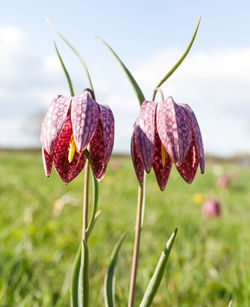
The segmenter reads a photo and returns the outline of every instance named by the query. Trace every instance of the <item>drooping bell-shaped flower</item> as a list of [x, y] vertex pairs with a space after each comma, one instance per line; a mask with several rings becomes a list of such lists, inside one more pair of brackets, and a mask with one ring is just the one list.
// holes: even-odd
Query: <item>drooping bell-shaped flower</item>
[[87, 147], [89, 148], [93, 172], [98, 181], [102, 180], [104, 176], [106, 168], [112, 152], [114, 140], [114, 119], [113, 114], [108, 106], [99, 105], [92, 97], [89, 90], [84, 90], [80, 95], [69, 98], [61, 96], [57, 96], [51, 103], [42, 124], [41, 137], [43, 161], [46, 176], [50, 176], [53, 163], [57, 172], [62, 179], [64, 183], [68, 183], [74, 179], [82, 170], [86, 162], [86, 158], [84, 151]]
[[221, 203], [218, 201], [214, 199], [208, 199], [203, 203], [202, 208], [202, 214], [204, 218], [212, 218], [217, 217], [221, 215]]
[[204, 153], [202, 139], [198, 123], [194, 114], [189, 106], [175, 103], [172, 97], [170, 97], [161, 103], [146, 101], [142, 104], [140, 113], [135, 123], [132, 135], [131, 148], [132, 159], [137, 177], [141, 184], [143, 180], [144, 169], [148, 174], [153, 167], [159, 187], [164, 190], [172, 167], [172, 163], [176, 164], [177, 169], [186, 182], [191, 183], [195, 175], [199, 163], [202, 174], [204, 171]]

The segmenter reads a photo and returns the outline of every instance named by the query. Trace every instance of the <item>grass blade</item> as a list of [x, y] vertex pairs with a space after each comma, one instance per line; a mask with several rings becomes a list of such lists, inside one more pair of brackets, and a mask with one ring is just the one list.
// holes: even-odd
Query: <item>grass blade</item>
[[118, 255], [123, 242], [126, 237], [127, 233], [125, 233], [118, 242], [115, 247], [112, 253], [110, 263], [107, 272], [105, 276], [104, 285], [104, 293], [105, 303], [105, 307], [114, 307], [115, 305], [114, 290], [115, 286], [114, 284], [115, 278], [114, 273], [116, 264], [118, 259]]
[[98, 40], [99, 38], [109, 50], [116, 59], [123, 69], [133, 88], [135, 92], [138, 99], [140, 105], [142, 105], [143, 101], [145, 101], [145, 99], [144, 95], [141, 90], [138, 84], [130, 72], [118, 56], [114, 51], [102, 38], [97, 36]]
[[166, 244], [166, 245], [161, 255], [157, 265], [154, 273], [149, 283], [145, 293], [142, 301], [139, 307], [149, 307], [151, 304], [157, 291], [163, 276], [169, 255], [177, 233], [177, 227], [175, 230]]
[[84, 69], [88, 79], [89, 85], [92, 91], [94, 92], [93, 84], [88, 70], [87, 66], [85, 62], [82, 58], [78, 52], [69, 42], [58, 30], [52, 23], [48, 18], [49, 17], [45, 17], [45, 18], [47, 22], [50, 26], [58, 35], [71, 49], [73, 51], [80, 61]]
[[79, 276], [81, 260], [81, 247], [79, 247], [76, 257], [73, 271], [72, 280], [70, 297], [71, 307], [78, 307], [78, 290]]
[[195, 31], [191, 40], [186, 50], [182, 56], [179, 60], [167, 74], [160, 82], [156, 87], [156, 88], [161, 86], [174, 72], [180, 65], [183, 61], [189, 52], [195, 39], [198, 29], [200, 24], [201, 18], [200, 18], [196, 27]]
[[82, 241], [81, 256], [81, 262], [79, 276], [79, 290], [78, 297], [79, 307], [86, 307], [88, 306], [89, 298], [89, 290], [88, 271], [88, 257], [89, 259], [88, 252], [88, 246], [86, 241], [84, 240]]
[[68, 72], [64, 64], [59, 52], [55, 42], [54, 41], [54, 45], [56, 50], [57, 55], [59, 59], [64, 72], [67, 79], [70, 91], [71, 96], [73, 97], [74, 95], [74, 91], [72, 83]]

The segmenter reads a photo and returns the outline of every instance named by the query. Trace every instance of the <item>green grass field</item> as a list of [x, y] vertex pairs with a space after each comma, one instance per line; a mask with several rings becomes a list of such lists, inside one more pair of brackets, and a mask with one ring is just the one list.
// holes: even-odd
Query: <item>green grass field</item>
[[[232, 295], [233, 307], [250, 306], [250, 168], [229, 164], [208, 164], [205, 175], [197, 175], [192, 185], [186, 184], [174, 169], [164, 192], [159, 191], [153, 173], [147, 177], [146, 208], [142, 236], [135, 306], [138, 306], [165, 243], [176, 226], [179, 230], [169, 260], [165, 274], [152, 306], [227, 306]], [[40, 153], [23, 153], [1, 152], [0, 160], [0, 306], [69, 306], [69, 287], [72, 265], [81, 237], [81, 229], [83, 173], [69, 185], [65, 186], [54, 171], [50, 179], [44, 176]], [[90, 306], [104, 306], [103, 295], [103, 281], [111, 252], [116, 242], [124, 232], [130, 231], [121, 251], [116, 273], [116, 294], [117, 306], [126, 306], [129, 285], [137, 196], [137, 183], [130, 159], [113, 157], [104, 180], [100, 185], [100, 195], [99, 208], [102, 212], [89, 242], [90, 256]], [[196, 193], [201, 193], [207, 197], [214, 197], [222, 201], [222, 217], [214, 219], [204, 220], [201, 214], [201, 205], [194, 202], [193, 198]], [[231, 179], [229, 188], [223, 191], [216, 186], [217, 173], [227, 173]]]

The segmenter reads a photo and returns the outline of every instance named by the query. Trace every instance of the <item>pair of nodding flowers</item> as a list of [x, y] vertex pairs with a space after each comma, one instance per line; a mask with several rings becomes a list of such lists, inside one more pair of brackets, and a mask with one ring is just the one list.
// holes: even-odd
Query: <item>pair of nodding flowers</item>
[[[114, 117], [110, 107], [96, 103], [90, 90], [86, 89], [79, 95], [69, 98], [62, 96], [57, 96], [51, 103], [42, 124], [41, 137], [43, 161], [46, 177], [51, 175], [52, 163], [60, 177], [66, 184], [73, 180], [82, 170], [87, 160], [84, 150], [88, 149], [90, 156], [93, 173], [99, 182], [103, 179], [112, 152], [114, 141]], [[191, 183], [196, 173], [199, 163], [202, 174], [204, 170], [204, 153], [202, 139], [198, 123], [192, 109], [187, 105], [175, 103], [173, 99], [170, 97], [160, 103], [144, 101], [141, 107], [140, 113], [134, 125], [131, 143], [131, 153], [136, 176], [141, 185], [143, 181], [144, 169], [148, 174], [153, 167], [159, 187], [164, 190], [171, 170], [172, 164], [176, 164], [177, 169], [186, 182]]]

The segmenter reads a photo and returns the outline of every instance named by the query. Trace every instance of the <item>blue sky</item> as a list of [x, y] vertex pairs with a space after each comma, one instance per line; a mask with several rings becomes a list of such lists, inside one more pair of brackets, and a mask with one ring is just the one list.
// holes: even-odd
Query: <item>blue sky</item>
[[98, 102], [110, 105], [115, 113], [116, 121], [116, 132], [115, 151], [128, 151], [132, 126], [135, 119], [139, 112], [139, 108], [133, 92], [121, 69], [95, 35], [100, 35], [112, 46], [135, 76], [145, 95], [149, 100], [156, 84], [175, 63], [188, 45], [200, 15], [202, 19], [196, 40], [190, 53], [181, 66], [163, 88], [166, 97], [171, 95], [178, 103], [188, 103], [194, 109], [202, 131], [206, 152], [227, 156], [239, 152], [250, 152], [250, 1], [79, 1], [16, 1], [1, 1], [0, 20], [0, 101], [2, 108], [0, 114], [0, 146], [21, 146], [40, 145], [36, 134], [32, 132], [33, 127], [39, 130], [38, 118], [40, 113], [45, 111], [53, 97], [59, 94], [68, 95], [67, 84], [55, 54], [52, 40], [55, 40], [72, 78], [77, 93], [89, 85], [77, 59], [45, 22], [46, 15], [78, 50], [86, 61], [94, 83]]

